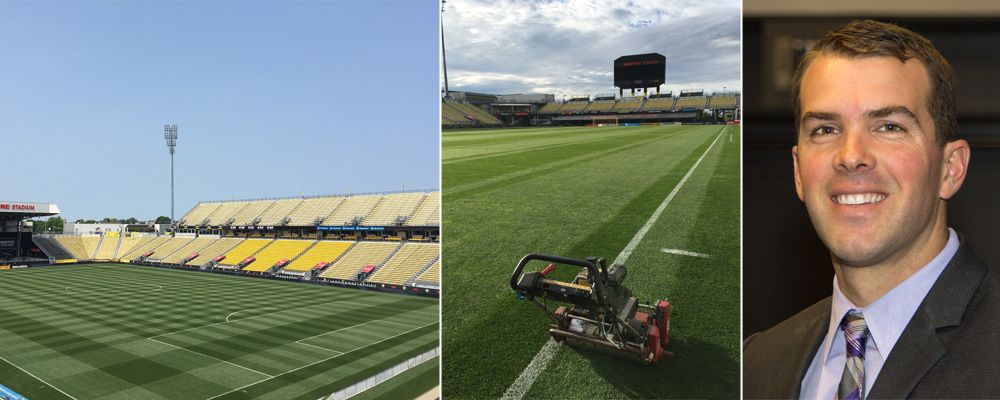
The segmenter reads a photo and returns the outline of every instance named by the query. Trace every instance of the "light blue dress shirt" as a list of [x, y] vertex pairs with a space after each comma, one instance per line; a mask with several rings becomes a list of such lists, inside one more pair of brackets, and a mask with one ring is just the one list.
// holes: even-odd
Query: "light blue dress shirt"
[[865, 396], [869, 393], [891, 351], [905, 328], [923, 300], [959, 247], [959, 241], [956, 232], [949, 228], [949, 239], [941, 252], [926, 265], [878, 299], [865, 307], [856, 307], [843, 295], [835, 277], [833, 284], [832, 309], [828, 330], [801, 383], [800, 399], [835, 399], [846, 361], [846, 345], [844, 335], [839, 326], [845, 314], [853, 308], [863, 313], [870, 335], [866, 345], [864, 365], [865, 369]]

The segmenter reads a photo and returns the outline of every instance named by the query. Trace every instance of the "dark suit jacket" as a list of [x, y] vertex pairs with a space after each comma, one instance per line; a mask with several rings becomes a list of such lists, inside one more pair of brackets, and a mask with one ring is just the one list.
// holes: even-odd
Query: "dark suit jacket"
[[[1000, 274], [984, 265], [964, 240], [957, 252], [932, 287], [901, 335], [885, 363], [867, 398], [1000, 398], [1000, 280]], [[744, 342], [743, 363], [743, 398], [797, 398], [800, 393], [801, 382], [822, 342], [828, 328], [832, 302], [829, 297], [766, 331], [751, 336]]]

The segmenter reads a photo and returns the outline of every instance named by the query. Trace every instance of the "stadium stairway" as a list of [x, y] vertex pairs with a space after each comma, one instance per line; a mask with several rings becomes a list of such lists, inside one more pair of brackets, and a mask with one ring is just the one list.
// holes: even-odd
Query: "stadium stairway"
[[347, 255], [350, 251], [354, 249], [358, 242], [353, 242], [337, 256], [332, 260], [328, 262], [327, 266], [321, 269], [317, 270], [309, 270], [304, 274], [302, 279], [307, 281], [312, 279], [318, 276], [328, 269], [341, 259]]
[[415, 281], [423, 274], [433, 267], [436, 263], [439, 265], [440, 255], [435, 257], [431, 260], [423, 267], [415, 273], [414, 272], [413, 276], [406, 281], [406, 285], [412, 286]]
[[[403, 248], [406, 242], [401, 242], [378, 264], [375, 267], [365, 278], [364, 281], [367, 281], [368, 278], [373, 276], [386, 264]], [[356, 274], [360, 274], [363, 266], [356, 271]]]

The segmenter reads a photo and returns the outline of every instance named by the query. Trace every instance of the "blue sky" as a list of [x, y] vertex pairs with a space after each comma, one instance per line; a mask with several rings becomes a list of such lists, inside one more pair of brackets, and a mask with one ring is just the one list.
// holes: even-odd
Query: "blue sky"
[[437, 188], [439, 184], [439, 4], [435, 1], [287, 2], [0, 2], [0, 146], [7, 160], [0, 200], [57, 203], [66, 219], [115, 217], [150, 219], [170, 213], [170, 159], [163, 137], [163, 124], [172, 123], [180, 126], [176, 162], [176, 215], [178, 219], [199, 201], [324, 194]]

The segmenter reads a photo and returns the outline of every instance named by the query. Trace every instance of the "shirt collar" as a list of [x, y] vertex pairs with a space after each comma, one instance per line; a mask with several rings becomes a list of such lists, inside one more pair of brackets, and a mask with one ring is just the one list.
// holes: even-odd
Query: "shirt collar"
[[878, 299], [866, 307], [857, 307], [841, 292], [835, 276], [833, 284], [832, 307], [829, 326], [824, 345], [824, 354], [829, 358], [833, 335], [838, 334], [840, 322], [849, 310], [856, 309], [863, 312], [869, 331], [869, 338], [878, 349], [883, 358], [886, 359], [903, 331], [931, 288], [959, 248], [959, 241], [956, 232], [949, 227], [949, 238], [943, 249], [926, 265]]

